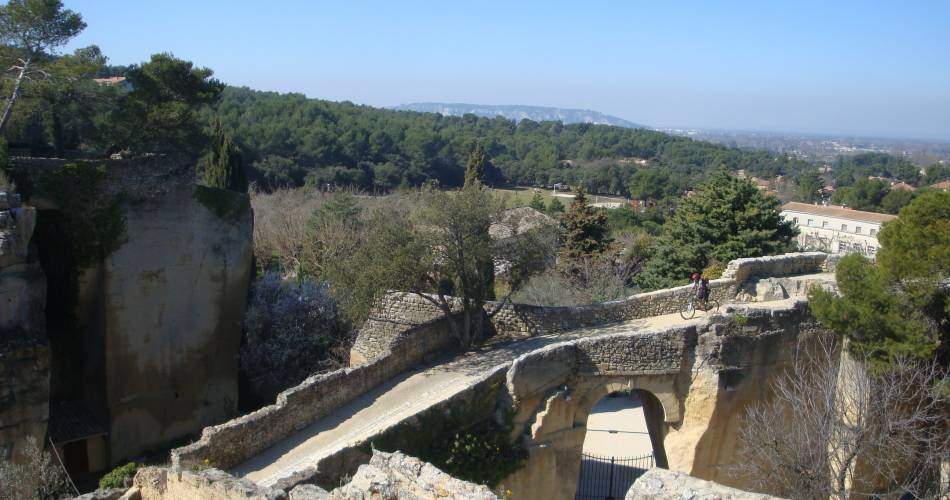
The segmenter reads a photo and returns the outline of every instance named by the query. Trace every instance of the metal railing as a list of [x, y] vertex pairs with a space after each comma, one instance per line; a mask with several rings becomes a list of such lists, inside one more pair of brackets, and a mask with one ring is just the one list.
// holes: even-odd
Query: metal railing
[[653, 454], [630, 458], [604, 457], [594, 455], [582, 454], [580, 475], [575, 500], [608, 500], [623, 499], [634, 482], [649, 469], [655, 466], [655, 460]]

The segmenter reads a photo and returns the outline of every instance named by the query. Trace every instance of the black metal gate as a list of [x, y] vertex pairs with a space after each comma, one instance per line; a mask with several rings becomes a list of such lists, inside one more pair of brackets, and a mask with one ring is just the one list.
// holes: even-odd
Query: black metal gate
[[653, 454], [631, 458], [603, 457], [586, 454], [582, 454], [580, 475], [575, 500], [608, 500], [623, 499], [635, 480], [655, 465]]

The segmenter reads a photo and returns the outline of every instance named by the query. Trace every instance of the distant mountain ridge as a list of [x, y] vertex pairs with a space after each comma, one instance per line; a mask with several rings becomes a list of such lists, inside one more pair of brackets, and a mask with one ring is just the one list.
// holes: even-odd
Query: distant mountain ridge
[[520, 105], [484, 105], [460, 103], [411, 103], [392, 107], [391, 109], [398, 110], [438, 113], [449, 116], [461, 116], [465, 114], [472, 114], [484, 117], [492, 117], [499, 116], [516, 121], [527, 119], [534, 121], [560, 121], [565, 124], [580, 123], [586, 123], [617, 126], [629, 128], [644, 128], [644, 126], [616, 117], [590, 110]]

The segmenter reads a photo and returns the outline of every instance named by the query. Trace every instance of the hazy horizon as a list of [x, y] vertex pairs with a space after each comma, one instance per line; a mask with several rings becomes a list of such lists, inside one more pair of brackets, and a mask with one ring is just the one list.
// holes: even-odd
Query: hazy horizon
[[141, 62], [154, 52], [166, 51], [212, 69], [224, 83], [261, 90], [302, 93], [310, 97], [385, 107], [417, 102], [526, 105], [593, 110], [652, 127], [936, 140], [950, 141], [950, 2], [835, 2], [832, 6], [817, 2], [760, 3], [756, 2], [690, 2], [673, 5], [635, 5], [611, 1], [595, 5], [485, 2], [474, 5], [445, 5], [421, 2], [345, 4], [289, 2], [263, 10], [259, 3], [210, 1], [195, 5], [179, 1], [143, 5], [111, 0], [65, 0], [65, 6], [81, 13], [89, 26], [67, 49], [98, 43], [113, 65]]

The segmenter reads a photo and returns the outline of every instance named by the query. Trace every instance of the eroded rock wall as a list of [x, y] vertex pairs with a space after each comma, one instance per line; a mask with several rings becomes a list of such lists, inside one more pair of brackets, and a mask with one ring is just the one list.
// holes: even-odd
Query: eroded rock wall
[[39, 443], [44, 442], [49, 412], [49, 374], [50, 352], [45, 330], [44, 309], [46, 290], [45, 278], [38, 263], [28, 258], [28, 247], [36, 222], [36, 210], [22, 206], [17, 195], [0, 191], [0, 460], [19, 457], [28, 437], [33, 437]]
[[94, 340], [95, 352], [58, 354], [86, 356], [85, 365], [94, 365], [101, 381], [83, 389], [104, 413], [109, 425], [110, 462], [115, 463], [196, 432], [206, 426], [234, 415], [237, 401], [237, 358], [251, 266], [253, 217], [247, 194], [196, 186], [192, 160], [158, 155], [130, 160], [73, 162], [51, 159], [12, 159], [19, 185], [24, 188], [24, 202], [51, 213], [62, 213], [71, 230], [73, 256], [77, 258], [76, 326], [82, 338]]

